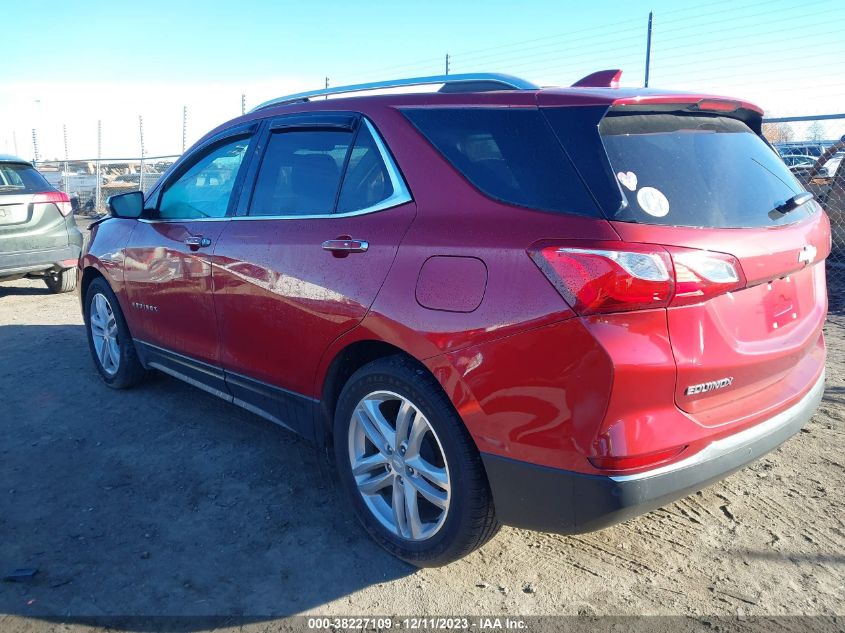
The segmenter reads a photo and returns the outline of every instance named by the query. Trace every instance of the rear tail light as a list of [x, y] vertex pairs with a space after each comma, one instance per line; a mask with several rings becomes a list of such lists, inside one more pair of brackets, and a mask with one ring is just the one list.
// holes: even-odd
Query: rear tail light
[[39, 193], [34, 195], [32, 200], [33, 204], [54, 204], [58, 209], [62, 216], [66, 217], [72, 213], [72, 207], [69, 196], [65, 193], [58, 191], [53, 191], [51, 192]]
[[676, 284], [674, 297], [670, 305], [682, 305], [700, 302], [714, 296], [742, 288], [746, 283], [738, 261], [730, 255], [705, 251], [669, 248], [674, 263]]
[[585, 243], [581, 242], [544, 246], [529, 250], [529, 254], [571, 307], [580, 315], [658, 308], [700, 302], [713, 296], [743, 287], [746, 283], [736, 259], [729, 255], [698, 250], [616, 242]]

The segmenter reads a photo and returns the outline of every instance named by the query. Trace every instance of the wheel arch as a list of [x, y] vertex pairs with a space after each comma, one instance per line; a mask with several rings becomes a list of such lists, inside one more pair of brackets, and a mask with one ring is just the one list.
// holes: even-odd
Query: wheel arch
[[327, 445], [331, 443], [331, 432], [337, 400], [343, 387], [351, 376], [359, 369], [365, 365], [377, 359], [401, 354], [410, 357], [404, 350], [389, 343], [373, 339], [364, 339], [348, 343], [336, 352], [327, 364], [319, 393], [320, 402], [316, 432], [318, 443]]
[[84, 305], [85, 296], [91, 283], [97, 278], [104, 278], [108, 284], [108, 281], [102, 273], [94, 265], [89, 265], [83, 269], [80, 280], [79, 286], [80, 298], [80, 302]]
[[450, 372], [448, 378], [444, 373], [442, 364], [438, 362], [433, 363], [421, 360], [400, 347], [379, 339], [361, 339], [345, 344], [325, 363], [326, 369], [318, 391], [320, 400], [318, 411], [318, 418], [315, 430], [319, 444], [326, 445], [331, 443], [332, 428], [337, 401], [344, 386], [356, 371], [367, 364], [378, 359], [397, 355], [405, 357], [434, 378], [447, 397], [461, 420], [460, 413], [455, 406], [454, 392], [450, 387], [454, 382], [455, 376]]

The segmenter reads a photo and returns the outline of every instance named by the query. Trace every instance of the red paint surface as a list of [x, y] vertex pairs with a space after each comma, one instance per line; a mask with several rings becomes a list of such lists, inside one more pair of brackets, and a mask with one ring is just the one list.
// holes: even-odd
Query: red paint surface
[[416, 289], [416, 299], [421, 306], [433, 310], [457, 312], [472, 312], [481, 305], [487, 284], [487, 270], [483, 261], [473, 257], [455, 257], [433, 256], [424, 262], [419, 274]]
[[[247, 120], [312, 110], [356, 110], [368, 115], [387, 142], [413, 194], [414, 203], [368, 215], [310, 220], [227, 220], [212, 222], [150, 224], [111, 219], [96, 227], [81, 266], [99, 269], [116, 289], [134, 336], [314, 398], [320, 395], [331, 361], [351, 343], [370, 340], [387, 342], [424, 363], [443, 386], [481, 451], [583, 472], [597, 472], [587, 458], [639, 455], [685, 446], [684, 458], [717, 438], [743, 429], [788, 407], [805, 394], [824, 368], [824, 344], [821, 332], [826, 307], [823, 265], [799, 266], [797, 253], [804, 244], [815, 245], [819, 262], [829, 253], [829, 223], [821, 212], [802, 224], [769, 230], [699, 229], [636, 225], [522, 209], [492, 201], [468, 185], [397, 111], [397, 107], [431, 103], [431, 94], [316, 101], [272, 108], [244, 116], [217, 129]], [[533, 243], [576, 240], [631, 242], [714, 250], [736, 256], [750, 287], [697, 305], [578, 317], [526, 253]], [[577, 89], [436, 95], [439, 104], [518, 107], [696, 102], [703, 96], [614, 89]], [[321, 242], [343, 236], [369, 241], [369, 251], [338, 258], [320, 248]], [[733, 387], [688, 398], [683, 392], [686, 385], [733, 376]], [[204, 234], [214, 241], [205, 252], [190, 252], [181, 241], [189, 234]], [[159, 306], [156, 315], [140, 314], [127, 307], [134, 300]], [[487, 274], [483, 296], [479, 301], [480, 268], [460, 257], [482, 262]], [[425, 262], [440, 255], [435, 270], [425, 272]], [[745, 113], [758, 113], [758, 108], [742, 103]], [[454, 286], [438, 290], [438, 278]]]

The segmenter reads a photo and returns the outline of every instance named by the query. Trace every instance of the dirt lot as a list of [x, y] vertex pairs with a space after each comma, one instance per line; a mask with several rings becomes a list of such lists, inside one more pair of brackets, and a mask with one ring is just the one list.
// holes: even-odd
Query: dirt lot
[[39, 569], [32, 581], [0, 584], [0, 629], [38, 630], [54, 617], [156, 614], [258, 616], [298, 613], [345, 614], [845, 614], [845, 459], [843, 427], [845, 408], [845, 315], [833, 314], [826, 329], [830, 351], [827, 393], [820, 411], [804, 431], [762, 461], [720, 483], [664, 509], [599, 533], [570, 537], [505, 529], [484, 549], [445, 569], [417, 570], [395, 560], [371, 543], [334, 489], [330, 470], [320, 454], [281, 428], [165, 376], [135, 390], [117, 393], [102, 385], [89, 358], [76, 295], [51, 296], [40, 282], [18, 281], [0, 287], [0, 576], [22, 566]]

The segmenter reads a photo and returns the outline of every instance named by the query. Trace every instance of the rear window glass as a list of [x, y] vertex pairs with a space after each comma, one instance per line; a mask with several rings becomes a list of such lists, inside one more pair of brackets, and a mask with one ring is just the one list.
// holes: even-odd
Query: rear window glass
[[53, 189], [43, 176], [31, 166], [21, 164], [9, 163], [0, 163], [0, 193], [33, 193], [49, 191]]
[[350, 153], [344, 179], [337, 206], [337, 212], [341, 213], [365, 209], [375, 205], [391, 196], [394, 192], [386, 167], [372, 135], [367, 126], [362, 126], [359, 131], [353, 148]]
[[537, 108], [430, 108], [426, 109], [406, 109], [402, 112], [427, 139], [471, 184], [488, 196], [504, 202], [528, 208], [593, 216], [601, 215], [548, 124]]
[[351, 132], [344, 130], [275, 131], [271, 136], [259, 171], [250, 209], [250, 215], [280, 215], [287, 216], [328, 214], [333, 211], [344, 164], [352, 138]]
[[807, 204], [787, 214], [776, 213], [773, 209], [804, 189], [776, 153], [741, 121], [728, 117], [704, 115], [652, 114], [627, 114], [614, 116], [612, 112], [600, 122], [599, 131], [614, 173], [628, 205], [610, 214], [612, 219], [649, 224], [732, 228], [773, 226], [795, 222], [813, 212], [815, 205]]

